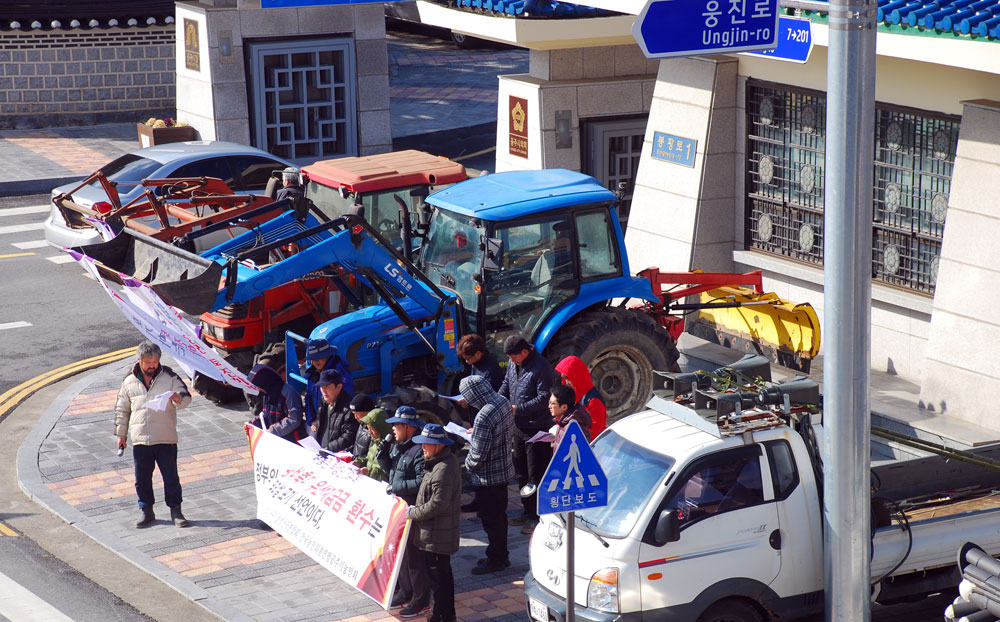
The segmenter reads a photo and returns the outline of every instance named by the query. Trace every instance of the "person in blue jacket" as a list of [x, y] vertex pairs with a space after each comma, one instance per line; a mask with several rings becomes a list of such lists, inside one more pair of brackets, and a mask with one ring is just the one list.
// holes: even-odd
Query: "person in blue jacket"
[[335, 369], [339, 371], [343, 380], [343, 391], [349, 401], [354, 393], [353, 377], [350, 372], [348, 364], [339, 356], [337, 348], [329, 344], [326, 339], [310, 339], [307, 345], [305, 358], [309, 364], [307, 372], [307, 384], [304, 396], [305, 422], [310, 434], [316, 436], [318, 424], [317, 414], [323, 403], [323, 399], [317, 383], [322, 372], [328, 369]]
[[295, 389], [286, 383], [274, 369], [265, 364], [257, 364], [246, 377], [249, 381], [261, 390], [261, 410], [259, 415], [251, 419], [250, 423], [267, 431], [292, 442], [297, 442], [306, 436], [307, 432], [303, 418], [301, 398]]

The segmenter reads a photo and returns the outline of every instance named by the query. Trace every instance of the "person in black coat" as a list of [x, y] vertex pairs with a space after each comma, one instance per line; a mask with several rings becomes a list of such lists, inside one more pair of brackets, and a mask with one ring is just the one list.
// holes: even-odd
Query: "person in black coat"
[[323, 402], [317, 414], [316, 438], [321, 447], [331, 452], [353, 451], [355, 441], [359, 424], [350, 409], [350, 395], [344, 391], [344, 380], [338, 369], [328, 369], [321, 372], [317, 383]]
[[[521, 488], [530, 483], [538, 485], [552, 457], [551, 445], [543, 442], [527, 443], [538, 431], [547, 430], [554, 424], [548, 409], [548, 402], [555, 375], [552, 365], [521, 336], [513, 334], [504, 341], [504, 350], [509, 359], [505, 377], [498, 393], [509, 400], [514, 411], [513, 458], [516, 477]], [[523, 515], [509, 519], [509, 524], [522, 527], [522, 533], [531, 534], [538, 521], [536, 493], [522, 498]]]
[[470, 368], [470, 375], [483, 377], [487, 380], [494, 391], [498, 391], [504, 379], [504, 374], [494, 357], [487, 350], [485, 340], [480, 335], [472, 333], [464, 336], [458, 341], [457, 350], [459, 356]]
[[[371, 397], [364, 393], [359, 393], [353, 397], [350, 404], [350, 408], [356, 421], [359, 423], [352, 450], [355, 459], [363, 459], [367, 457], [372, 439], [367, 425], [361, 423], [362, 419], [374, 408], [374, 403]], [[376, 443], [380, 439], [375, 439]]]

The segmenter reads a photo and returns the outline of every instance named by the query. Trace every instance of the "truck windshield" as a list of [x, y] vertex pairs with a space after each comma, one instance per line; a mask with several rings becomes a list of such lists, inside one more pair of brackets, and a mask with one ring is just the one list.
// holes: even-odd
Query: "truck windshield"
[[575, 516], [603, 537], [624, 537], [631, 531], [644, 508], [675, 462], [671, 457], [643, 448], [619, 435], [612, 429], [594, 442], [593, 450], [608, 479], [608, 502], [607, 506], [578, 511]]
[[[420, 261], [425, 272], [434, 283], [458, 294], [467, 311], [470, 324], [474, 324], [478, 303], [480, 284], [476, 279], [481, 270], [482, 251], [480, 247], [480, 239], [484, 233], [482, 225], [467, 217], [440, 209], [436, 209], [432, 218], [428, 234], [421, 252]], [[470, 325], [471, 330], [475, 330], [475, 326]]]

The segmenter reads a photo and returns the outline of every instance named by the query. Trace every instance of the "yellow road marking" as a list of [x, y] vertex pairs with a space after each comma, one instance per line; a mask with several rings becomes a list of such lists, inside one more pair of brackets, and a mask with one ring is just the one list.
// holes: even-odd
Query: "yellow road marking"
[[2, 534], [11, 537], [16, 537], [19, 535], [15, 531], [5, 525], [4, 523], [0, 522], [0, 534]]
[[37, 254], [33, 252], [23, 252], [21, 253], [16, 253], [6, 254], [0, 255], [0, 259], [12, 258], [28, 256], [33, 256]]
[[126, 358], [135, 355], [136, 347], [132, 346], [65, 365], [35, 377], [8, 390], [0, 395], [0, 417], [4, 416], [21, 402], [33, 393], [47, 385], [63, 379], [74, 374], [94, 367]]

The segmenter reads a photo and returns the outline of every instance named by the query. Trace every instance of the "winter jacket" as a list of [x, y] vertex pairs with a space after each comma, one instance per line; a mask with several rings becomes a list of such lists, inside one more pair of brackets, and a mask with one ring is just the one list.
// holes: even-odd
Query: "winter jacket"
[[321, 446], [331, 452], [352, 451], [359, 425], [350, 408], [350, 397], [343, 389], [334, 404], [330, 405], [324, 402], [318, 412], [318, 423], [316, 438]]
[[592, 426], [592, 421], [591, 416], [582, 405], [577, 404], [566, 411], [556, 422], [559, 428], [555, 436], [553, 443], [553, 448], [557, 447], [565, 434], [566, 428], [571, 421], [576, 421], [582, 429], [588, 444], [593, 437], [591, 432]]
[[[176, 407], [187, 407], [191, 401], [191, 395], [184, 381], [167, 366], [161, 366], [153, 376], [150, 387], [146, 389], [139, 366], [137, 362], [124, 380], [118, 395], [115, 413], [115, 435], [120, 438], [128, 437], [132, 445], [175, 444], [179, 441], [176, 428], [177, 420]], [[169, 401], [164, 411], [146, 409], [143, 404], [149, 399], [167, 392], [176, 392], [181, 398], [177, 404]]]
[[354, 460], [357, 466], [368, 468], [368, 476], [376, 480], [384, 482], [388, 481], [388, 471], [382, 469], [376, 457], [380, 441], [387, 435], [392, 433], [392, 427], [384, 421], [390, 416], [388, 412], [380, 408], [375, 408], [362, 418], [362, 427], [372, 426], [379, 435], [370, 439], [369, 447], [364, 458]]
[[414, 521], [416, 546], [421, 550], [441, 555], [452, 555], [458, 551], [460, 534], [461, 478], [461, 469], [456, 457], [449, 447], [446, 448], [425, 462], [426, 471], [420, 485], [415, 502], [407, 511], [407, 517]]
[[317, 384], [321, 372], [327, 369], [337, 369], [341, 374], [343, 378], [342, 394], [347, 394], [348, 402], [353, 395], [354, 391], [353, 377], [346, 362], [337, 355], [328, 359], [323, 369], [317, 369], [310, 364], [306, 372], [307, 383], [304, 395], [305, 421], [307, 426], [311, 427], [323, 403], [322, 395]]
[[[281, 378], [277, 371], [266, 365], [260, 364], [252, 369], [248, 376], [248, 380], [260, 389], [261, 416], [264, 420], [264, 428], [270, 432], [292, 442], [296, 442], [307, 435], [306, 427], [303, 417], [301, 400], [297, 392]], [[249, 422], [260, 427], [260, 419], [256, 417]]]
[[504, 380], [504, 374], [496, 360], [491, 354], [485, 352], [475, 364], [470, 364], [470, 375], [479, 376], [485, 378], [489, 383], [494, 391], [498, 391]]
[[506, 374], [498, 393], [509, 400], [516, 408], [514, 423], [522, 431], [530, 434], [550, 428], [553, 424], [548, 408], [548, 401], [555, 374], [551, 364], [533, 349], [520, 365], [508, 364]]
[[606, 427], [606, 408], [599, 392], [594, 386], [591, 374], [583, 360], [576, 356], [567, 356], [556, 365], [555, 371], [569, 379], [574, 389], [577, 403], [587, 410], [592, 420], [591, 438], [597, 437]]
[[509, 402], [493, 390], [486, 379], [479, 376], [471, 376], [461, 380], [460, 391], [471, 407], [478, 410], [474, 418], [469, 451], [465, 461], [465, 465], [470, 474], [472, 484], [480, 487], [506, 484], [514, 477], [514, 469], [511, 451], [514, 416]]
[[359, 423], [356, 433], [353, 445], [352, 452], [354, 456], [356, 465], [358, 460], [366, 458], [371, 440], [371, 437], [366, 424]]
[[389, 472], [389, 487], [393, 494], [405, 500], [408, 504], [414, 505], [424, 473], [424, 460], [422, 450], [419, 444], [413, 443], [412, 439], [402, 443], [394, 444], [387, 460], [380, 460], [380, 466]]

